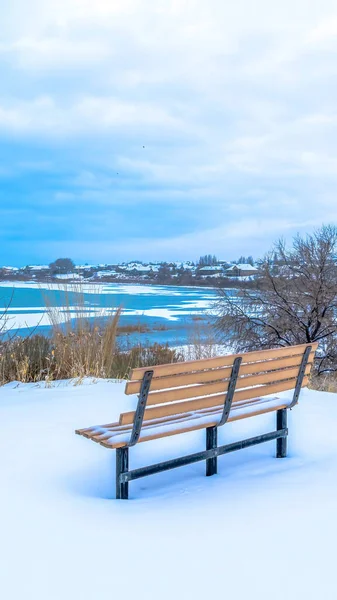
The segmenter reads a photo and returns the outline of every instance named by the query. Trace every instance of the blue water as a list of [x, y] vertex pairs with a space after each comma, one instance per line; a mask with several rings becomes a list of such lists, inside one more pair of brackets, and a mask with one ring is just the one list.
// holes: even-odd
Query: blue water
[[[212, 328], [213, 319], [211, 311], [217, 296], [216, 290], [207, 288], [118, 284], [105, 284], [98, 287], [87, 283], [81, 292], [89, 316], [102, 309], [111, 311], [120, 306], [124, 309], [119, 325], [132, 325], [145, 324], [149, 331], [120, 335], [120, 343], [133, 344], [140, 341], [144, 343], [167, 343], [172, 346], [189, 343], [196, 327], [203, 336]], [[51, 329], [45, 314], [46, 301], [50, 306], [58, 307], [77, 306], [78, 293], [69, 286], [67, 292], [62, 288], [49, 290], [47, 285], [41, 288], [33, 284], [15, 284], [15, 289], [0, 284], [0, 311], [10, 303], [9, 313], [11, 330], [16, 331], [21, 335], [25, 335], [33, 330], [48, 335]]]

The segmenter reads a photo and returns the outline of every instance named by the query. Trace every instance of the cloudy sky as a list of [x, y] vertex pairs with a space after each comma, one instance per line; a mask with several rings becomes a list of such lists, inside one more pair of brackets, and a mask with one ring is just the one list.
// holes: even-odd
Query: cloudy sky
[[44, 263], [65, 255], [77, 261], [111, 262], [127, 259], [194, 259], [207, 252], [228, 260], [243, 254], [262, 255], [279, 236], [289, 238], [298, 231], [308, 231], [324, 222], [337, 222], [337, 0], [234, 0], [58, 0], [0, 0], [1, 17], [0, 63], [0, 264]]

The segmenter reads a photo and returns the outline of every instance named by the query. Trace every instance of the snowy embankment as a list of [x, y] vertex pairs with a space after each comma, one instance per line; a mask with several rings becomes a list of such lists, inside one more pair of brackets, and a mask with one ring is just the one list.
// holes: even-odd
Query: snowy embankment
[[[205, 478], [205, 463], [199, 463], [130, 483], [130, 501], [114, 501], [114, 452], [74, 435], [74, 428], [115, 421], [120, 411], [131, 407], [134, 400], [123, 395], [124, 384], [104, 381], [88, 382], [78, 386], [55, 384], [48, 389], [31, 384], [10, 384], [0, 389], [1, 455], [1, 508], [0, 578], [3, 597], [7, 599], [62, 600], [98, 598], [159, 600], [223, 598], [335, 600], [335, 547], [337, 536], [336, 496], [337, 484], [337, 395], [307, 391], [302, 392], [299, 405], [289, 414], [289, 455], [287, 459], [274, 459], [275, 441], [218, 458], [218, 476]], [[140, 445], [131, 451], [131, 466], [135, 467], [203, 449], [205, 433], [200, 431]], [[274, 429], [275, 414], [224, 425], [219, 435], [220, 444]]]

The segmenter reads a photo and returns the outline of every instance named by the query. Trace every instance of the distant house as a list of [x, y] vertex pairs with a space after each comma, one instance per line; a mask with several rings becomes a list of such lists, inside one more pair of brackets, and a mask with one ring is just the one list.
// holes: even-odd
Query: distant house
[[23, 273], [33, 278], [40, 277], [42, 277], [49, 274], [50, 270], [49, 265], [28, 265], [23, 269]]
[[95, 276], [98, 278], [110, 277], [114, 277], [119, 274], [117, 272], [115, 269], [109, 269], [107, 270], [102, 270], [95, 272]]
[[56, 274], [55, 277], [56, 279], [63, 280], [81, 280], [82, 278], [82, 276], [77, 273], [69, 273], [67, 274]]
[[35, 272], [48, 271], [49, 269], [49, 265], [28, 265], [26, 268], [27, 270]]
[[86, 264], [84, 265], [77, 265], [75, 266], [75, 270], [87, 271], [94, 270], [92, 271], [99, 269], [97, 268], [104, 269], [108, 269], [109, 265], [105, 264], [92, 265]]
[[159, 264], [147, 264], [147, 265], [137, 262], [131, 262], [123, 265], [119, 265], [119, 270], [129, 274], [138, 276], [142, 275], [146, 275], [150, 276], [159, 271]]
[[135, 274], [138, 275], [150, 275], [154, 272], [152, 266], [148, 265], [138, 265], [132, 269]]
[[177, 269], [182, 269], [191, 271], [191, 272], [196, 270], [196, 266], [190, 261], [183, 261], [179, 262], [179, 261], [175, 263], [174, 264]]
[[205, 266], [199, 269], [198, 268], [198, 273], [202, 276], [207, 276], [216, 275], [222, 273], [223, 271], [220, 265], [213, 265], [211, 266]]
[[253, 276], [257, 274], [258, 269], [255, 267], [249, 264], [235, 264], [225, 270], [225, 275], [231, 277], [240, 277]]

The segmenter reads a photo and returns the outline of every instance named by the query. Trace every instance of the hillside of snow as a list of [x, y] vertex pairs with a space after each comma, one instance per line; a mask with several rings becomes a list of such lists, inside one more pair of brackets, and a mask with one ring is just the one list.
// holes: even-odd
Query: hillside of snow
[[[336, 600], [335, 551], [337, 535], [337, 395], [304, 390], [298, 406], [289, 414], [289, 454], [287, 459], [275, 459], [275, 441], [218, 458], [218, 476], [205, 478], [205, 463], [198, 463], [130, 483], [130, 501], [116, 501], [114, 475], [115, 453], [74, 434], [74, 429], [117, 420], [120, 412], [133, 406], [134, 399], [123, 395], [124, 384], [99, 380], [76, 386], [60, 382], [49, 388], [31, 384], [10, 384], [0, 388], [1, 451], [0, 455], [1, 495], [0, 577], [2, 597], [8, 600], [82, 600], [97, 598], [132, 600], [206, 600], [212, 598], [275, 600]], [[205, 431], [199, 431], [139, 445], [130, 452], [131, 468], [197, 451], [205, 447]], [[274, 430], [275, 414], [225, 425], [219, 433], [219, 444]]]

